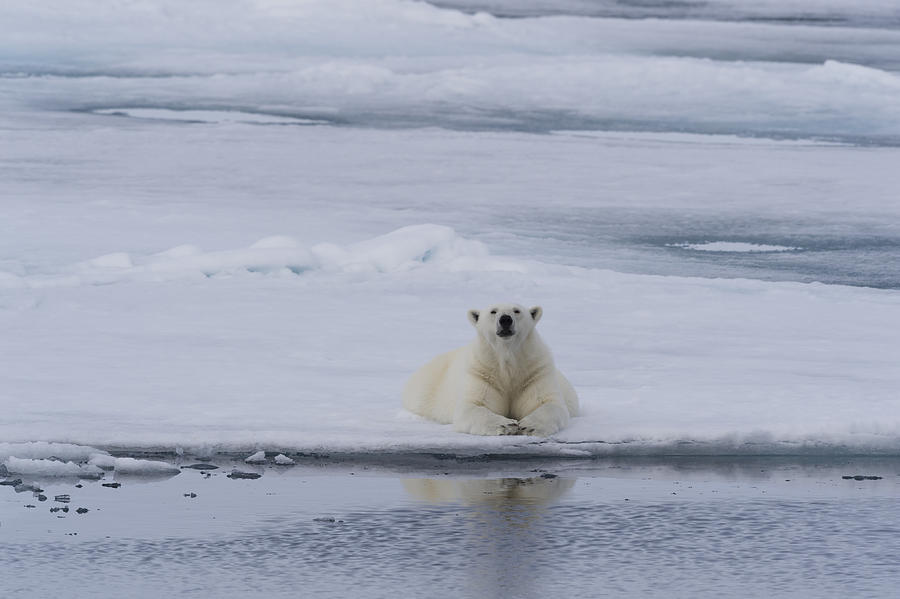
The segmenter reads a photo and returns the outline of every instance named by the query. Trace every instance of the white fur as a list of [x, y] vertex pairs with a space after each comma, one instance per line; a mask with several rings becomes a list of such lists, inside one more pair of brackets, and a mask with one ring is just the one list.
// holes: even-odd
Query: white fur
[[[475, 340], [468, 345], [436, 357], [413, 374], [404, 389], [403, 402], [407, 410], [442, 423], [452, 423], [455, 430], [471, 434], [490, 435], [528, 434], [548, 437], [563, 428], [578, 409], [578, 397], [572, 385], [555, 367], [551, 353], [534, 328], [543, 313], [540, 307], [527, 309], [515, 304], [497, 304], [482, 311], [469, 310], [469, 319], [478, 333]], [[504, 314], [512, 318], [512, 335], [504, 337], [497, 334], [503, 330], [499, 323]]]

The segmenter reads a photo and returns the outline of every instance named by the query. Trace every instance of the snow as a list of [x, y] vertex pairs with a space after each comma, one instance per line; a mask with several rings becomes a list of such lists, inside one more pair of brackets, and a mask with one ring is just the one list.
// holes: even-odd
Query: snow
[[104, 255], [66, 267], [59, 274], [37, 275], [19, 277], [11, 273], [0, 281], [0, 286], [45, 288], [49, 287], [109, 284], [121, 281], [162, 281], [201, 277], [225, 276], [240, 272], [283, 273], [299, 274], [315, 270], [334, 272], [386, 272], [415, 268], [427, 262], [441, 265], [451, 269], [465, 266], [471, 261], [482, 261], [487, 252], [482, 243], [461, 238], [449, 227], [427, 224], [405, 227], [381, 236], [344, 247], [331, 243], [319, 243], [308, 249], [301, 248], [297, 241], [287, 236], [272, 236], [253, 243], [250, 248], [204, 252], [193, 246], [181, 246], [140, 258], [136, 266], [131, 256], [123, 252]]
[[[118, 472], [163, 468], [107, 455], [148, 449], [208, 456], [218, 452], [400, 454], [431, 453], [579, 456], [677, 453], [900, 454], [898, 238], [900, 33], [857, 19], [850, 26], [584, 17], [504, 19], [398, 0], [309, 2], [140, 0], [127, 2], [50, 1], [0, 5], [0, 208], [0, 459], [34, 471], [111, 467]], [[407, 377], [428, 358], [470, 340], [465, 310], [500, 300], [543, 305], [542, 333], [580, 394], [585, 412], [553, 439], [470, 437], [402, 412], [399, 393]], [[834, 3], [816, 3], [814, 12], [848, 12]], [[890, 5], [876, 2], [870, 14], [884, 17]]]

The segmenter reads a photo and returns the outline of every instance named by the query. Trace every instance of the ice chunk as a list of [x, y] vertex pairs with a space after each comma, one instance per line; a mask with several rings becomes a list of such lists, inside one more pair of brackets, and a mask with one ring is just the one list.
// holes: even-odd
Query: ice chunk
[[264, 451], [257, 451], [257, 452], [247, 457], [244, 461], [247, 463], [255, 464], [266, 463], [266, 458]]
[[106, 454], [95, 454], [90, 457], [89, 463], [104, 470], [114, 470], [116, 464], [117, 458]]
[[144, 475], [169, 474], [178, 474], [181, 470], [176, 466], [167, 462], [151, 460], [146, 460], [123, 457], [116, 459], [115, 470], [117, 474]]
[[87, 461], [95, 456], [106, 455], [102, 451], [90, 446], [64, 443], [54, 443], [40, 441], [36, 442], [14, 443], [0, 443], [0, 460], [4, 460], [10, 456], [25, 459], [46, 459], [53, 458], [70, 461], [80, 462]]
[[291, 458], [283, 454], [279, 454], [274, 458], [274, 462], [279, 465], [293, 465], [297, 462]]
[[406, 270], [424, 263], [448, 262], [458, 257], [471, 256], [485, 256], [489, 253], [483, 243], [462, 238], [450, 227], [430, 224], [403, 227], [385, 235], [351, 245], [342, 266], [356, 265], [383, 272], [398, 270]]
[[38, 477], [67, 477], [90, 478], [100, 478], [104, 475], [101, 469], [91, 464], [78, 464], [74, 462], [46, 459], [25, 459], [10, 457], [5, 460], [4, 464], [10, 473]]
[[89, 464], [105, 470], [114, 470], [118, 474], [141, 475], [176, 474], [180, 472], [179, 468], [173, 464], [167, 462], [152, 460], [137, 459], [128, 457], [114, 457], [106, 455], [96, 455], [91, 458]]

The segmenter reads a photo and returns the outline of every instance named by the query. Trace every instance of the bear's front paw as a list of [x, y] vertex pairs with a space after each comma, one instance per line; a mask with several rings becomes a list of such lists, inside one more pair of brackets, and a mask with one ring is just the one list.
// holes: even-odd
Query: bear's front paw
[[519, 434], [519, 430], [518, 421], [504, 418], [479, 424], [473, 427], [471, 433], [476, 434], [493, 436], [504, 435], [515, 435]]
[[499, 425], [497, 435], [518, 435], [520, 430], [518, 422], [514, 421]]
[[527, 417], [519, 421], [518, 426], [519, 431], [518, 434], [523, 435], [543, 437], [547, 437], [558, 432], [559, 428], [552, 423], [543, 422], [539, 419], [530, 419]]
[[495, 413], [484, 413], [487, 411], [482, 411], [482, 413], [464, 414], [462, 418], [454, 420], [454, 430], [461, 432], [478, 435], [490, 436], [505, 435], [514, 435], [518, 434], [519, 429], [517, 420], [507, 418]]

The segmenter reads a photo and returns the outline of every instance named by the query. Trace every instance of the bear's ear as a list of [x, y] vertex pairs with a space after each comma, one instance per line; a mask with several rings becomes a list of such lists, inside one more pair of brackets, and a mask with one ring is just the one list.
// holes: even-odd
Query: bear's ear
[[468, 318], [472, 325], [477, 327], [477, 323], [480, 315], [480, 311], [478, 310], [472, 309], [468, 311]]
[[532, 317], [535, 323], [536, 324], [540, 319], [542, 315], [542, 308], [539, 306], [534, 306], [529, 310]]

